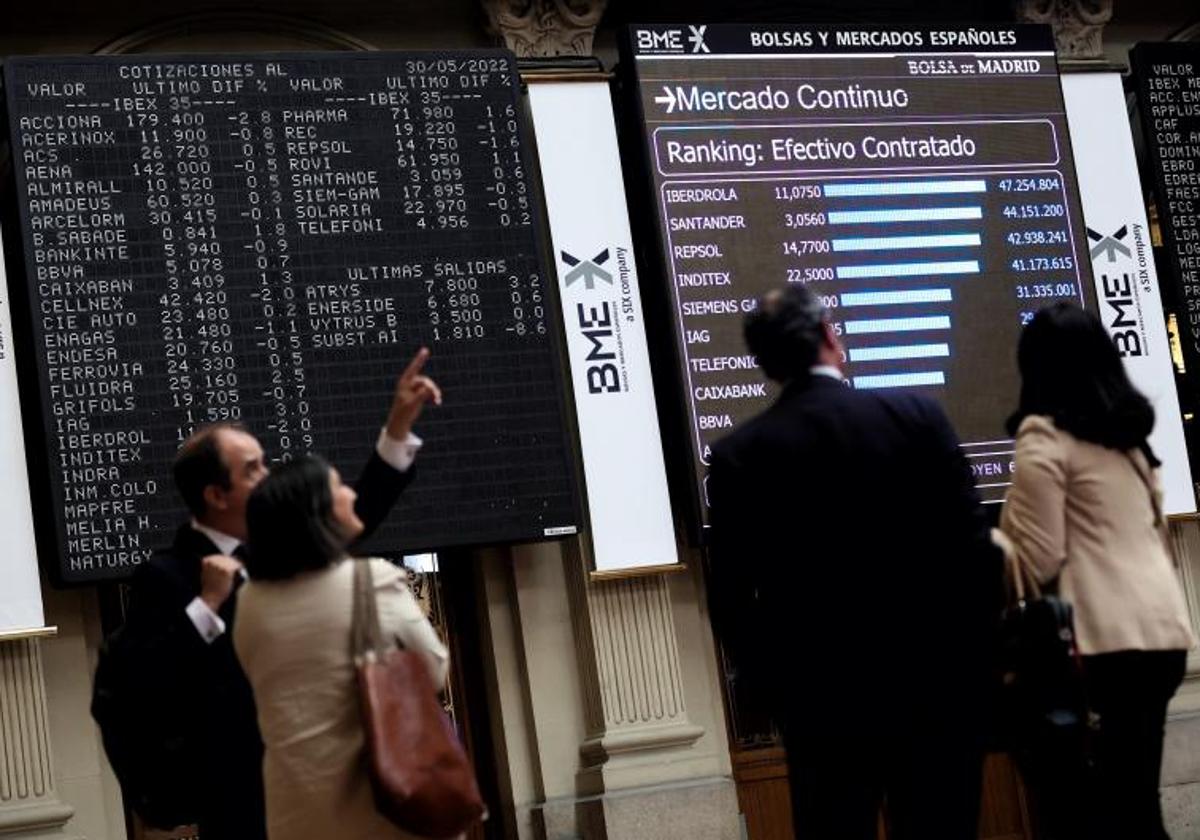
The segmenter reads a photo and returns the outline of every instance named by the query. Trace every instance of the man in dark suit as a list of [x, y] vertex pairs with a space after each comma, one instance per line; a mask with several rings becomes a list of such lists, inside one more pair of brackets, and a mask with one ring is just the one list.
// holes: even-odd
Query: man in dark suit
[[854, 391], [841, 376], [844, 353], [836, 331], [813, 294], [800, 286], [765, 295], [744, 326], [747, 343], [766, 376], [783, 386], [776, 403], [713, 446], [708, 487], [713, 542], [711, 596], [719, 631], [750, 688], [764, 694], [782, 734], [788, 758], [797, 837], [807, 840], [875, 840], [879, 807], [885, 801], [894, 840], [974, 840], [977, 830], [990, 630], [998, 613], [1002, 566], [955, 433], [935, 401], [912, 393]]
[[[246, 537], [246, 501], [268, 470], [262, 448], [253, 435], [231, 424], [217, 424], [200, 429], [182, 445], [174, 466], [174, 480], [193, 518], [178, 529], [172, 547], [157, 554], [133, 576], [126, 623], [122, 631], [123, 659], [137, 669], [148, 696], [141, 711], [156, 746], [107, 743], [108, 750], [141, 749], [129, 763], [139, 776], [131, 792], [142, 800], [131, 803], [149, 821], [166, 827], [198, 821], [202, 840], [263, 840], [266, 835], [261, 763], [262, 749], [251, 689], [235, 657], [231, 640], [237, 589], [242, 580], [241, 545]], [[356, 512], [370, 533], [384, 518], [413, 476], [412, 463], [421, 442], [411, 431], [427, 402], [441, 403], [439, 387], [420, 372], [430, 353], [422, 348], [398, 380], [386, 425], [356, 485]]]

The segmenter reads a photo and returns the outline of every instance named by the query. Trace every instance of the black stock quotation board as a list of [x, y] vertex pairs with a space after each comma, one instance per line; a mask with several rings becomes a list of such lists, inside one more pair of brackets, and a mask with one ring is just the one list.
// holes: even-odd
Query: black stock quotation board
[[847, 348], [847, 382], [858, 389], [918, 389], [942, 401], [961, 437], [983, 496], [997, 501], [1010, 481], [1013, 448], [1003, 424], [1015, 406], [1019, 387], [1014, 353], [1020, 330], [1036, 310], [1059, 299], [1095, 306], [1061, 91], [1049, 28], [902, 29], [731, 25], [631, 27], [623, 55], [635, 74], [665, 277], [668, 281], [700, 499], [710, 443], [767, 406], [775, 394], [744, 347], [740, 325], [760, 294], [790, 284], [804, 284], [819, 294]]
[[353, 479], [381, 431], [397, 375], [421, 344], [433, 351], [427, 370], [444, 389], [445, 405], [427, 410], [416, 430], [424, 440], [415, 482], [365, 549], [388, 552], [540, 538], [575, 531], [577, 507], [561, 391], [550, 282], [539, 247], [538, 212], [512, 54], [489, 52], [17, 59], [5, 65], [27, 279], [25, 294], [43, 425], [40, 453], [62, 578], [70, 583], [121, 577], [166, 541], [184, 514], [172, 488], [170, 465], [180, 442], [203, 422], [237, 420], [258, 436], [272, 461], [318, 451]]
[[1200, 383], [1200, 49], [1195, 44], [1155, 43], [1137, 45], [1131, 53], [1133, 71], [1137, 85], [1143, 132], [1150, 155], [1159, 221], [1168, 255], [1167, 270], [1175, 283], [1178, 307], [1183, 321], [1180, 325], [1181, 341], [1190, 378], [1194, 384]]

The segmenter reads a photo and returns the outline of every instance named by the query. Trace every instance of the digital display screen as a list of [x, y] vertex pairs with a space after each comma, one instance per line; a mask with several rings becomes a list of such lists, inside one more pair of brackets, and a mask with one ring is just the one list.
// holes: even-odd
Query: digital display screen
[[939, 399], [955, 425], [984, 499], [999, 500], [1011, 479], [1013, 446], [1003, 427], [1016, 405], [1019, 386], [1015, 355], [1019, 331], [1038, 309], [1060, 299], [1094, 308], [1094, 295], [1051, 30], [1033, 26], [963, 29], [729, 25], [631, 26], [623, 43], [623, 65], [631, 74], [653, 191], [652, 202], [684, 396], [698, 499], [703, 501], [710, 444], [771, 403], [776, 393], [745, 349], [741, 323], [760, 295], [790, 283], [806, 285], [821, 297], [846, 348], [847, 383], [857, 389], [916, 389]]
[[1164, 273], [1174, 281], [1181, 324], [1181, 345], [1192, 382], [1200, 373], [1200, 45], [1182, 43], [1138, 44], [1131, 52], [1133, 74], [1137, 84], [1139, 108], [1149, 158], [1159, 223], [1168, 257], [1163, 267]]
[[430, 53], [214, 55], [13, 59], [4, 68], [26, 275], [10, 278], [33, 359], [41, 425], [31, 430], [45, 536], [57, 550], [60, 578], [70, 583], [124, 577], [166, 542], [185, 514], [172, 486], [170, 465], [180, 443], [203, 422], [237, 421], [256, 434], [275, 463], [311, 451], [323, 454], [352, 480], [381, 432], [396, 378], [420, 345], [432, 348], [427, 371], [443, 387], [445, 405], [425, 412], [416, 431], [425, 439], [415, 482], [364, 551], [397, 552], [543, 538], [576, 531], [577, 503], [561, 382], [553, 283], [540, 246], [540, 215], [513, 55], [500, 51]]

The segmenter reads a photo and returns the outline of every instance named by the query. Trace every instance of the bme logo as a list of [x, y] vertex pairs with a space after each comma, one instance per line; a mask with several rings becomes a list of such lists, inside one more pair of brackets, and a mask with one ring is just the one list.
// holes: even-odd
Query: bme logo
[[1106, 256], [1109, 263], [1117, 262], [1117, 256], [1132, 257], [1129, 247], [1122, 242], [1128, 234], [1128, 228], [1124, 225], [1110, 236], [1106, 236], [1087, 227], [1088, 237], [1098, 244], [1091, 247], [1090, 253], [1093, 261], [1102, 255]]
[[[577, 343], [583, 354], [582, 362], [589, 394], [617, 393], [621, 392], [621, 372], [616, 363], [617, 333], [618, 329], [616, 308], [610, 300], [589, 295], [590, 303], [576, 302], [576, 323], [570, 328], [584, 341]], [[575, 286], [575, 293], [596, 291], [598, 282], [613, 285], [613, 274], [601, 267], [610, 260], [610, 249], [606, 247], [589, 260], [581, 260], [565, 250], [561, 251], [562, 262], [571, 269], [563, 276], [563, 284], [568, 288]], [[581, 279], [582, 287], [575, 285]]]
[[[685, 32], [677, 28], [658, 31], [652, 30], [637, 30], [636, 37], [638, 49], [645, 52], [672, 53], [685, 53]], [[711, 53], [710, 49], [705, 42], [706, 25], [697, 26], [693, 25], [689, 27], [690, 32], [686, 36], [686, 42], [691, 48], [691, 53]]]
[[683, 30], [671, 29], [663, 31], [637, 30], [637, 42], [639, 50], [652, 51], [679, 52], [684, 51], [683, 38]]
[[573, 268], [564, 276], [564, 284], [569, 287], [578, 280], [582, 279], [588, 291], [594, 289], [597, 281], [602, 281], [612, 286], [613, 280], [611, 273], [600, 267], [606, 263], [610, 256], [609, 250], [606, 248], [590, 260], [581, 260], [563, 250], [561, 254], [564, 263]]
[[1099, 278], [1103, 297], [1101, 309], [1113, 343], [1122, 357], [1145, 355], [1138, 316], [1139, 308], [1137, 300], [1131, 247], [1125, 241], [1129, 234], [1129, 225], [1123, 225], [1108, 236], [1088, 227], [1087, 234], [1094, 244], [1089, 249], [1095, 271]]

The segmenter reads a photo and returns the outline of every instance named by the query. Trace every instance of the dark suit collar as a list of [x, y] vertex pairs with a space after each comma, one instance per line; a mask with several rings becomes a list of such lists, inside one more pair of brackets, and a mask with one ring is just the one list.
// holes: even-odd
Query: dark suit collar
[[204, 534], [192, 527], [191, 523], [185, 523], [177, 529], [172, 549], [177, 557], [193, 559], [198, 563], [201, 558], [207, 555], [220, 553], [216, 545]]
[[202, 558], [207, 555], [220, 553], [207, 537], [194, 529], [190, 523], [183, 523], [176, 531], [170, 547], [156, 553], [151, 562], [156, 569], [170, 579], [185, 604], [199, 594], [201, 583], [201, 572]]

